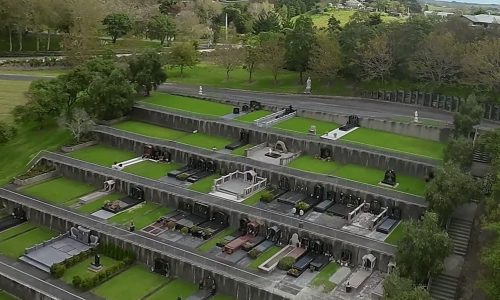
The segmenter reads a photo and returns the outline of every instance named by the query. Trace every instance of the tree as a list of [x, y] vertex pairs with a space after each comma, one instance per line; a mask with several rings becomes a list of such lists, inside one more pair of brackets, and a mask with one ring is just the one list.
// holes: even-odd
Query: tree
[[79, 143], [81, 138], [90, 131], [92, 127], [95, 123], [83, 108], [78, 108], [74, 110], [71, 118], [69, 118], [65, 115], [61, 115], [60, 124], [65, 127], [69, 129], [73, 136], [75, 141]]
[[426, 212], [421, 221], [408, 220], [401, 223], [403, 230], [403, 237], [397, 242], [396, 262], [402, 276], [408, 277], [418, 284], [424, 283], [428, 277], [436, 277], [443, 269], [443, 265], [444, 259], [452, 252], [452, 244], [446, 232], [442, 230], [438, 222], [438, 216], [434, 213], [430, 212]]
[[463, 137], [458, 138], [449, 140], [444, 151], [444, 162], [450, 162], [456, 164], [463, 170], [468, 170], [472, 164], [473, 148], [472, 142], [470, 140]]
[[168, 60], [171, 66], [175, 66], [180, 68], [180, 74], [183, 78], [183, 71], [185, 67], [190, 67], [195, 66], [198, 62], [198, 53], [194, 47], [192, 43], [178, 43], [173, 45], [170, 52], [168, 56]]
[[130, 73], [129, 75], [130, 81], [136, 85], [136, 91], [142, 93], [147, 96], [149, 96], [151, 91], [156, 88], [168, 78], [162, 67], [161, 58], [159, 54], [154, 51], [147, 51], [139, 55], [135, 55], [128, 61]]
[[328, 31], [331, 33], [336, 33], [342, 31], [342, 29], [340, 21], [333, 15], [331, 15], [328, 20]]
[[116, 43], [117, 38], [119, 38], [127, 34], [132, 28], [132, 23], [128, 15], [121, 13], [113, 13], [115, 14], [110, 14], [105, 17], [102, 23], [106, 26], [106, 31], [112, 38], [113, 43]]
[[290, 68], [299, 72], [299, 80], [302, 85], [303, 81], [303, 72], [307, 70], [311, 50], [315, 41], [313, 23], [310, 17], [301, 15], [296, 20], [293, 29], [286, 34], [286, 59], [287, 63]]
[[205, 33], [207, 29], [207, 25], [200, 24], [200, 20], [194, 12], [185, 10], [179, 13], [175, 18], [175, 22], [179, 38], [180, 37], [186, 39], [192, 39], [196, 40], [200, 38]]
[[285, 56], [286, 52], [285, 45], [285, 39], [283, 34], [270, 32], [271, 33], [261, 33], [259, 36], [261, 47], [261, 51], [262, 55], [261, 57], [264, 67], [270, 70], [273, 76], [275, 85], [277, 83], [278, 75], [280, 70], [284, 67], [285, 63]]
[[251, 84], [252, 80], [252, 76], [259, 63], [261, 62], [261, 58], [262, 50], [259, 43], [258, 38], [250, 38], [246, 41], [245, 50], [245, 58], [244, 60], [246, 68], [249, 74], [249, 78], [248, 80]]
[[258, 16], [257, 21], [256, 19], [253, 23], [253, 32], [254, 34], [258, 34], [261, 32], [268, 32], [272, 31], [277, 32], [281, 30], [281, 26], [280, 21], [278, 16], [275, 12], [271, 11], [269, 12], [261, 12]]
[[361, 75], [365, 80], [379, 79], [383, 80], [390, 74], [393, 62], [393, 57], [389, 46], [389, 42], [387, 36], [383, 34], [375, 36], [369, 40], [359, 56], [360, 57]]
[[383, 285], [384, 287], [384, 299], [389, 300], [431, 300], [430, 294], [428, 292], [424, 287], [420, 286], [415, 286], [413, 282], [409, 278], [400, 277], [398, 271], [394, 271], [385, 278]]
[[486, 89], [496, 92], [500, 91], [500, 39], [488, 39], [486, 40], [479, 41], [469, 44], [466, 48], [466, 53], [463, 60], [463, 71], [466, 77], [466, 82], [474, 86], [480, 86]]
[[438, 214], [444, 223], [454, 210], [458, 206], [476, 199], [480, 196], [479, 183], [468, 173], [464, 173], [456, 164], [450, 163], [446, 163], [442, 168], [438, 169], [436, 176], [427, 185], [425, 193], [425, 198], [429, 204], [429, 208]]
[[161, 15], [156, 15], [152, 17], [148, 24], [148, 37], [160, 40], [160, 43], [163, 47], [165, 40], [170, 41], [175, 35], [176, 30], [176, 26], [174, 22], [167, 15], [159, 14]]
[[473, 127], [477, 125], [481, 122], [484, 112], [484, 108], [477, 102], [474, 94], [471, 94], [465, 102], [461, 103], [460, 107], [458, 112], [454, 114], [454, 123], [455, 131], [454, 133], [456, 137], [462, 136], [468, 138], [470, 134], [473, 130]]
[[376, 34], [375, 29], [363, 23], [355, 23], [349, 22], [338, 35], [342, 51], [345, 68], [344, 72], [349, 75], [354, 76], [359, 76], [361, 70], [359, 70], [359, 65], [361, 50], [362, 46]]
[[336, 76], [339, 71], [342, 67], [342, 60], [340, 46], [337, 40], [326, 35], [319, 35], [316, 42], [311, 51], [310, 64], [310, 69], [313, 75], [317, 77], [322, 80], [326, 81], [329, 86], [332, 81]]
[[219, 47], [215, 49], [215, 50], [212, 54], [212, 58], [216, 64], [224, 68], [226, 72], [226, 80], [229, 80], [230, 76], [230, 73], [242, 64], [244, 59], [244, 53], [243, 49], [239, 48], [235, 48], [230, 46], [222, 46], [224, 47]]
[[180, 12], [181, 8], [179, 7], [178, 2], [177, 0], [158, 0], [159, 8], [160, 13], [167, 15], [175, 16], [176, 14]]
[[410, 69], [416, 74], [417, 78], [439, 84], [456, 82], [459, 74], [461, 70], [462, 49], [451, 34], [441, 34], [431, 33], [420, 46], [410, 63]]

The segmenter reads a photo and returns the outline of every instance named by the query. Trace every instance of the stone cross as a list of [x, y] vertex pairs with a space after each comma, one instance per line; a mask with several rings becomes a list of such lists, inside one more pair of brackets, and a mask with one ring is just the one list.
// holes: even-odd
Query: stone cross
[[201, 95], [199, 96], [203, 95], [203, 90], [202, 86], [199, 86], [199, 90], [198, 95]]
[[415, 111], [414, 118], [414, 122], [418, 123], [419, 121], [418, 111]]

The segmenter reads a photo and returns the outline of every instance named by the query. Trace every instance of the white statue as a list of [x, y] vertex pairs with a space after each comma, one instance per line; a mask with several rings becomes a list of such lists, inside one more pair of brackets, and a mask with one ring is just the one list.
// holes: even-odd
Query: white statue
[[419, 121], [418, 111], [415, 111], [414, 118], [414, 122], [418, 123]]
[[201, 95], [199, 96], [203, 95], [203, 91], [202, 86], [199, 86], [199, 90], [198, 95]]
[[309, 76], [306, 82], [305, 94], [310, 94], [311, 92], [311, 79]]

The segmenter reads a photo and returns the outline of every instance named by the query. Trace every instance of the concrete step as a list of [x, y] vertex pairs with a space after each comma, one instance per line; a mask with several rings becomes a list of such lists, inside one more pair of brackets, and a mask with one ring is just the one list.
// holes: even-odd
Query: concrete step
[[45, 272], [50, 273], [50, 267], [32, 259], [29, 257], [23, 255], [23, 256], [20, 257], [19, 260], [32, 266], [41, 270]]
[[433, 299], [446, 300], [451, 300], [455, 299], [456, 290], [459, 282], [458, 278], [442, 274], [432, 282], [430, 289], [430, 293]]

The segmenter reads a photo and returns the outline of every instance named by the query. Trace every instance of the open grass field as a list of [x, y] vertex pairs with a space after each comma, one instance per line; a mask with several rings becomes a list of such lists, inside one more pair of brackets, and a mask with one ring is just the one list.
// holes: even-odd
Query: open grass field
[[235, 120], [242, 122], [246, 122], [249, 123], [254, 122], [254, 121], [263, 117], [267, 116], [272, 113], [272, 112], [264, 110], [257, 110], [259, 111], [254, 111], [240, 116], [234, 119]]
[[155, 138], [169, 140], [176, 140], [188, 134], [188, 133], [181, 131], [168, 128], [164, 127], [143, 122], [135, 121], [126, 121], [113, 125], [113, 127], [126, 131], [132, 132], [138, 134]]
[[235, 229], [230, 227], [228, 227], [218, 233], [210, 239], [206, 241], [197, 247], [197, 249], [204, 253], [208, 252], [215, 247], [217, 243], [223, 241], [225, 236], [231, 235], [235, 233]]
[[6, 80], [0, 80], [0, 121], [12, 121], [11, 112], [15, 106], [24, 104], [27, 100], [24, 94], [28, 91], [29, 86], [31, 82], [30, 81]]
[[336, 262], [331, 262], [327, 265], [321, 270], [319, 272], [313, 279], [310, 284], [311, 286], [316, 287], [323, 287], [323, 291], [324, 293], [328, 293], [334, 289], [336, 285], [328, 279], [338, 270], [339, 266]]
[[107, 281], [92, 290], [93, 293], [108, 300], [139, 299], [141, 299], [150, 293], [159, 288], [167, 283], [167, 279], [166, 278], [155, 273], [150, 272], [146, 267], [136, 265], [130, 268]]
[[[19, 299], [14, 296], [6, 292], [0, 290], [0, 300], [16, 300]], [[212, 299], [214, 299], [213, 297]]]
[[158, 179], [167, 176], [167, 173], [173, 170], [177, 169], [181, 167], [181, 165], [174, 163], [155, 162], [146, 160], [138, 163], [133, 164], [124, 168], [123, 171], [129, 173], [148, 178], [153, 179]]
[[[61, 279], [68, 284], [72, 284], [73, 276], [79, 276], [83, 279], [94, 276], [95, 272], [88, 270], [90, 264], [94, 262], [94, 256], [92, 256], [79, 263], [71, 267], [65, 271], [63, 276]], [[103, 271], [119, 263], [120, 262], [104, 255], [100, 255], [101, 259], [101, 263], [103, 267]]]
[[196, 182], [189, 186], [189, 189], [203, 193], [208, 193], [212, 191], [212, 188], [214, 184], [214, 180], [219, 178], [222, 176], [218, 174], [214, 174], [214, 175], [209, 176], [202, 179]]
[[318, 136], [322, 135], [335, 129], [341, 125], [332, 122], [328, 122], [314, 119], [301, 117], [293, 117], [293, 118], [286, 120], [275, 125], [274, 128], [305, 134], [308, 133], [311, 126], [312, 125], [316, 126], [316, 131]]
[[26, 194], [40, 199], [47, 202], [60, 205], [71, 205], [77, 202], [79, 197], [83, 196], [90, 193], [96, 189], [91, 185], [63, 177], [53, 179], [29, 186], [22, 189], [22, 192]]
[[[378, 184], [384, 178], [385, 170], [374, 169], [352, 164], [340, 164], [332, 161], [328, 162], [317, 159], [311, 156], [301, 156], [288, 164], [288, 167], [309, 172], [335, 176], [383, 188], [387, 188]], [[416, 177], [397, 175], [397, 182], [400, 184], [394, 189], [397, 191], [403, 192], [419, 196], [423, 196], [425, 191], [426, 184], [423, 179]]]
[[253, 270], [257, 270], [259, 265], [260, 265], [277, 253], [281, 250], [281, 248], [277, 246], [273, 246], [267, 250], [255, 259], [251, 261], [247, 268], [249, 268]]
[[147, 202], [149, 203], [142, 203], [135, 206], [108, 219], [111, 222], [119, 224], [128, 226], [132, 221], [137, 229], [141, 229], [150, 224], [154, 222], [159, 218], [164, 215], [170, 212], [170, 208], [162, 206], [153, 203]]
[[68, 156], [78, 159], [96, 164], [103, 166], [110, 167], [116, 162], [122, 162], [133, 158], [139, 156], [135, 154], [135, 153], [107, 146], [101, 145], [96, 145], [84, 148], [70, 153], [69, 152]]
[[240, 156], [244, 156], [245, 154], [245, 150], [250, 148], [256, 145], [251, 144], [247, 144], [247, 145], [240, 147], [236, 149], [231, 152], [232, 155]]
[[380, 148], [392, 151], [401, 152], [437, 159], [442, 159], [445, 146], [446, 144], [435, 141], [406, 136], [388, 132], [366, 128], [360, 128], [340, 138], [343, 140]]
[[117, 193], [113, 193], [97, 199], [83, 205], [77, 208], [78, 211], [89, 214], [93, 213], [101, 209], [101, 208], [107, 200], [108, 201], [112, 201], [120, 199], [125, 197], [124, 195]]
[[4, 74], [25, 75], [29, 76], [50, 77], [56, 77], [63, 74], [67, 73], [70, 69], [30, 69], [26, 70], [12, 69], [0, 69], [0, 74]]
[[[349, 21], [352, 16], [357, 10], [343, 9], [332, 9], [332, 10], [318, 14], [310, 14], [311, 18], [315, 26], [319, 28], [327, 28], [328, 24], [328, 19], [333, 15], [340, 22], [341, 26], [345, 26]], [[401, 22], [405, 20], [404, 16], [400, 18], [386, 15], [382, 14], [381, 18], [383, 22], [395, 22], [393, 21]]]
[[180, 96], [156, 92], [151, 97], [143, 99], [143, 102], [156, 105], [165, 107], [171, 109], [192, 113], [213, 116], [219, 117], [225, 115], [232, 113], [232, 106], [230, 105], [215, 102], [193, 98]]
[[403, 227], [400, 222], [386, 238], [385, 241], [385, 242], [389, 244], [396, 245], [398, 241], [402, 239], [403, 235]]
[[33, 224], [26, 222], [19, 225], [10, 228], [1, 232], [0, 233], [0, 243], [11, 238], [16, 236], [27, 232], [36, 228], [37, 227]]
[[224, 149], [226, 145], [231, 144], [232, 140], [219, 136], [208, 135], [203, 133], [195, 133], [197, 134], [192, 134], [184, 136], [176, 140], [177, 142], [201, 148], [207, 149], [211, 149], [215, 148], [218, 150]]
[[150, 296], [145, 299], [148, 300], [169, 300], [186, 299], [190, 296], [194, 294], [198, 291], [198, 285], [181, 279], [175, 279], [167, 284], [157, 291], [156, 291]]
[[17, 258], [23, 255], [25, 249], [35, 244], [37, 244], [47, 240], [57, 235], [48, 229], [43, 227], [38, 227], [33, 229], [12, 237], [6, 240], [3, 240], [0, 244], [0, 254], [13, 258]]

